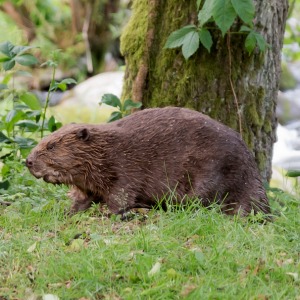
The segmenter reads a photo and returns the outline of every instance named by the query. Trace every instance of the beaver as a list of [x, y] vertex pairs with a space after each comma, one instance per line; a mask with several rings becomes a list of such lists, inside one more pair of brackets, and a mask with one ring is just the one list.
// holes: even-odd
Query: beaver
[[185, 203], [190, 199], [198, 199], [205, 207], [214, 202], [219, 203], [222, 211], [230, 215], [238, 213], [245, 217], [252, 211], [270, 215], [270, 207], [255, 160], [238, 133], [221, 123], [199, 112], [184, 108], [169, 107], [147, 109], [136, 112], [120, 120], [111, 123], [95, 125], [89, 124], [68, 124], [42, 139], [29, 155], [25, 163], [35, 178], [42, 178], [47, 182], [55, 184], [64, 184], [73, 186], [69, 194], [73, 201], [71, 213], [86, 210], [93, 203], [106, 203], [112, 213], [120, 214], [135, 208], [151, 208], [168, 195], [172, 203]]

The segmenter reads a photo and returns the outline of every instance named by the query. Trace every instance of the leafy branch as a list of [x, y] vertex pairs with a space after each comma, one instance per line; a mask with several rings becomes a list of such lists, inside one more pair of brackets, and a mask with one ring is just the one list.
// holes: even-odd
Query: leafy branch
[[[253, 29], [253, 20], [255, 16], [255, 8], [252, 0], [204, 0], [203, 6], [198, 13], [198, 25], [188, 25], [171, 33], [167, 40], [164, 48], [174, 48], [181, 47], [183, 56], [187, 59], [195, 53], [202, 43], [209, 53], [213, 44], [213, 39], [210, 31], [212, 27], [207, 27], [207, 24], [214, 22], [216, 25], [216, 29], [220, 30], [223, 37], [227, 34], [232, 34], [229, 30], [238, 17], [243, 23], [238, 33], [247, 35], [245, 42], [245, 47], [249, 54], [251, 54], [257, 45], [260, 51], [265, 51], [268, 44], [267, 44], [262, 35], [257, 32]], [[203, 1], [199, 0], [197, 2], [197, 9], [199, 9]]]
[[107, 122], [112, 122], [120, 119], [130, 114], [133, 109], [136, 109], [141, 108], [142, 104], [141, 102], [134, 102], [130, 99], [125, 100], [122, 104], [121, 100], [115, 95], [111, 94], [104, 94], [99, 105], [104, 104], [117, 108], [118, 110], [111, 113], [111, 115]]

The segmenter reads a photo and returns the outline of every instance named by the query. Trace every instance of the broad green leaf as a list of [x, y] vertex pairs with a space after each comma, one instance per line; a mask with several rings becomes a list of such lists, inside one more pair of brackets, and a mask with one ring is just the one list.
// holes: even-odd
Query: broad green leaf
[[18, 111], [14, 109], [10, 111], [9, 111], [7, 115], [6, 116], [6, 120], [5, 118], [6, 123], [10, 124], [14, 124], [19, 121], [22, 117], [23, 116], [23, 112], [22, 111]]
[[12, 74], [11, 73], [7, 73], [7, 75], [6, 73], [3, 79], [2, 80], [3, 85], [4, 84], [8, 84], [10, 81], [12, 77]]
[[268, 44], [265, 40], [263, 36], [259, 33], [256, 32], [254, 33], [257, 44], [260, 51], [264, 52], [266, 49], [268, 45]]
[[67, 88], [67, 84], [60, 82], [59, 84], [58, 82], [56, 86], [55, 84], [56, 88], [57, 88], [61, 90], [61, 91], [65, 91]]
[[7, 41], [6, 42], [0, 43], [0, 52], [1, 52], [7, 56], [11, 58], [13, 57], [13, 55], [12, 51], [14, 47], [14, 46], [11, 42]]
[[191, 33], [189, 32], [193, 32], [197, 29], [195, 25], [189, 25], [171, 33], [168, 38], [164, 47], [165, 48], [174, 48], [182, 46], [184, 42], [184, 40], [187, 34]]
[[286, 174], [287, 177], [299, 177], [300, 175], [300, 170], [289, 170]]
[[109, 118], [107, 122], [109, 123], [120, 119], [122, 118], [122, 113], [118, 111], [115, 111], [114, 113], [113, 111]]
[[19, 55], [15, 57], [15, 61], [20, 64], [24, 66], [30, 66], [38, 63], [38, 61], [33, 55], [29, 54], [21, 54], [23, 55]]
[[18, 146], [22, 149], [30, 149], [34, 147], [37, 143], [36, 141], [30, 138], [27, 138], [18, 136], [14, 138], [14, 142], [18, 144]]
[[186, 60], [196, 52], [199, 47], [199, 36], [197, 31], [192, 31], [194, 32], [189, 32], [185, 37], [182, 48], [182, 53]]
[[0, 131], [0, 143], [3, 143], [10, 142], [10, 139]]
[[15, 66], [15, 62], [14, 59], [12, 59], [3, 63], [3, 69], [6, 71], [10, 70]]
[[199, 35], [200, 41], [203, 45], [208, 51], [209, 53], [211, 48], [211, 47], [213, 43], [213, 41], [210, 33], [207, 29], [203, 28], [202, 27], [199, 33]]
[[41, 110], [36, 110], [32, 111], [26, 112], [27, 117], [30, 119], [30, 118], [34, 118], [37, 124], [38, 121], [39, 123], [40, 118], [42, 113]]
[[240, 32], [249, 32], [253, 30], [249, 27], [244, 25], [242, 25], [240, 29]]
[[20, 100], [24, 103], [32, 110], [37, 110], [41, 109], [41, 105], [39, 101], [35, 95], [31, 93], [27, 92], [28, 93], [25, 93], [20, 96]]
[[12, 59], [8, 57], [1, 57], [0, 59], [0, 63], [6, 62]]
[[249, 54], [251, 54], [255, 48], [256, 44], [256, 39], [255, 34], [252, 30], [248, 35], [245, 41], [245, 47]]
[[52, 115], [48, 121], [48, 130], [51, 132], [53, 132], [60, 128], [62, 125], [62, 123], [58, 122], [57, 123], [55, 119]]
[[199, 11], [198, 16], [199, 25], [202, 27], [213, 15], [213, 12], [214, 6], [217, 1], [218, 0], [206, 0], [201, 10]]
[[36, 48], [38, 47], [32, 46], [14, 46], [14, 47], [11, 52], [13, 52], [11, 53], [15, 56], [16, 55], [20, 55], [31, 49]]
[[254, 5], [253, 0], [231, 0], [232, 6], [234, 7], [235, 11], [240, 18], [243, 22], [249, 25], [251, 25], [255, 15], [255, 9]]
[[63, 79], [60, 83], [63, 83], [68, 85], [71, 84], [77, 84], [77, 81], [75, 79], [71, 78], [67, 78]]
[[232, 25], [237, 15], [232, 5], [231, 0], [217, 0], [213, 8], [213, 16], [215, 21], [217, 25], [221, 31], [223, 36], [225, 35]]
[[143, 105], [142, 104], [141, 102], [134, 102], [130, 99], [128, 99], [124, 101], [123, 107], [124, 111], [130, 110], [134, 108], [139, 108]]
[[34, 122], [30, 120], [20, 120], [22, 121], [18, 121], [15, 125], [15, 126], [19, 126], [19, 127], [27, 129], [29, 132], [33, 132], [37, 130], [39, 127], [39, 125]]
[[102, 97], [101, 102], [99, 103], [103, 103], [107, 105], [112, 106], [117, 108], [122, 109], [122, 105], [120, 100], [116, 95], [112, 94], [104, 94]]

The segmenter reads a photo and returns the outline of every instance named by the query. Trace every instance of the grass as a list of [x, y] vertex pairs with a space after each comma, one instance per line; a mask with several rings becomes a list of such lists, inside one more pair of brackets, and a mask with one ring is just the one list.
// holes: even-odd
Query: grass
[[0, 195], [0, 199], [13, 202], [11, 206], [0, 206], [0, 299], [47, 299], [46, 295], [52, 299], [96, 299], [300, 299], [300, 235], [299, 200], [279, 191], [270, 192], [272, 206], [277, 215], [273, 223], [265, 225], [253, 221], [253, 217], [247, 219], [233, 218], [220, 214], [217, 207], [208, 210], [194, 204], [189, 207], [166, 212], [160, 211], [151, 211], [146, 215], [140, 215], [130, 221], [120, 221], [119, 217], [114, 216], [108, 217], [100, 213], [96, 205], [88, 211], [68, 218], [65, 213], [71, 204], [66, 196], [67, 188], [50, 185], [35, 179], [25, 170], [14, 173], [9, 190]]

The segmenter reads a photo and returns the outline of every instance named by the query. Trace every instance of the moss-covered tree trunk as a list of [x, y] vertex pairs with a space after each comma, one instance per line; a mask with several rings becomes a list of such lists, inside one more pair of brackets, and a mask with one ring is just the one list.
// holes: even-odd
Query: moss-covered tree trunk
[[121, 37], [121, 50], [125, 57], [127, 65], [123, 93], [123, 98], [131, 98], [136, 101], [142, 101], [144, 107], [182, 106], [192, 108], [205, 113], [239, 131], [254, 154], [263, 178], [269, 181], [271, 174], [271, 168], [272, 146], [275, 139], [276, 120], [275, 111], [280, 71], [280, 54], [288, 6], [288, 0], [255, 1], [256, 8], [255, 29], [262, 34], [270, 46], [264, 54], [256, 51], [250, 56], [244, 48], [245, 36], [240, 34], [231, 34], [222, 38], [217, 30], [213, 31], [214, 39], [214, 44], [209, 54], [202, 46], [187, 62], [183, 57], [180, 49], [164, 49], [167, 37], [174, 31], [188, 24], [196, 24], [197, 17], [196, 6], [196, 1], [170, 0], [163, 1], [157, 0], [134, 0], [133, 5], [133, 14]]

